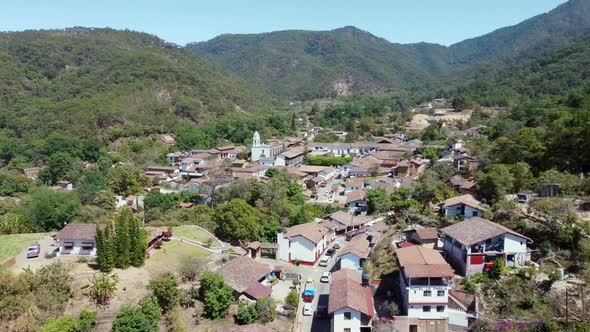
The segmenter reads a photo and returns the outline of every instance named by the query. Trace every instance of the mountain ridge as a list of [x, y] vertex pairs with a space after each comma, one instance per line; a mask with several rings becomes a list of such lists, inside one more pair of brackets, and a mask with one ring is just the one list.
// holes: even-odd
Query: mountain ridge
[[[405, 44], [394, 43], [353, 26], [348, 26], [326, 31], [288, 30], [254, 34], [224, 34], [205, 42], [191, 43], [184, 46], [207, 60], [218, 64], [278, 97], [305, 99], [394, 92], [399, 93], [411, 93], [421, 89], [435, 87], [441, 76], [447, 76], [492, 61], [506, 61], [521, 57], [533, 57], [538, 53], [551, 48], [566, 47], [582, 36], [581, 31], [590, 27], [590, 2], [579, 0], [570, 0], [548, 12], [535, 16], [515, 25], [498, 29], [478, 37], [472, 38], [447, 46], [424, 42]], [[310, 90], [316, 90], [315, 96]]]

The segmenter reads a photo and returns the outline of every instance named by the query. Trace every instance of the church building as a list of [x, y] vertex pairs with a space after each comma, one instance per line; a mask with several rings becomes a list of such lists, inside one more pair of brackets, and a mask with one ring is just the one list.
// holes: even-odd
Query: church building
[[260, 134], [256, 131], [253, 136], [253, 142], [251, 152], [251, 161], [258, 161], [262, 159], [275, 159], [284, 149], [283, 145], [280, 142], [268, 144], [262, 144], [261, 141]]

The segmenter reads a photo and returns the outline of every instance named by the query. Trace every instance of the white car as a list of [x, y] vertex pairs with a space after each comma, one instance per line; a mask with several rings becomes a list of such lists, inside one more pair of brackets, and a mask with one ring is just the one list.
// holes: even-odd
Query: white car
[[322, 256], [322, 257], [319, 262], [319, 266], [323, 267], [327, 267], [328, 266], [331, 259], [331, 257], [329, 256]]
[[305, 316], [309, 316], [313, 315], [313, 312], [312, 303], [305, 303], [303, 307], [303, 315]]
[[331, 279], [331, 272], [324, 272], [321, 277], [320, 280], [320, 282], [329, 283]]

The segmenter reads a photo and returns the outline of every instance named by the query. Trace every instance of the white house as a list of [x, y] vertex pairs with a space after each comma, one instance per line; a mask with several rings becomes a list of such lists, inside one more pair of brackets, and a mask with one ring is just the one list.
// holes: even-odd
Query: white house
[[464, 275], [471, 275], [493, 267], [493, 262], [498, 258], [503, 259], [507, 266], [524, 266], [528, 258], [527, 242], [532, 242], [532, 240], [508, 228], [477, 216], [467, 220], [447, 227], [442, 229], [444, 245], [446, 256], [456, 269]]
[[326, 167], [324, 168], [318, 172], [318, 176], [323, 178], [325, 179], [329, 179], [335, 176], [336, 170], [334, 167]]
[[357, 271], [361, 269], [364, 262], [369, 256], [371, 252], [370, 246], [371, 242], [368, 237], [368, 234], [364, 233], [354, 237], [346, 244], [341, 252], [338, 256], [340, 260], [340, 269], [351, 269]]
[[363, 190], [357, 190], [355, 191], [349, 192], [346, 196], [346, 206], [356, 212], [365, 212], [368, 210], [368, 206], [366, 196], [366, 192]]
[[328, 313], [332, 315], [331, 328], [331, 332], [339, 332], [343, 331], [350, 332], [360, 332], [362, 329], [371, 330], [372, 324], [372, 319], [375, 315], [374, 303], [372, 293], [370, 287], [363, 286], [361, 276], [358, 272], [348, 269], [340, 269], [332, 274], [329, 296], [328, 309]]
[[336, 231], [349, 231], [355, 228], [359, 228], [368, 222], [367, 221], [366, 217], [359, 216], [355, 216], [346, 212], [342, 211], [338, 211], [329, 215], [328, 215], [326, 219], [332, 222], [336, 227]]
[[299, 262], [305, 265], [314, 265], [323, 254], [328, 247], [330, 242], [334, 240], [335, 236], [335, 225], [327, 221], [321, 220], [289, 227], [284, 234], [280, 228], [277, 234], [278, 253], [279, 259], [290, 262]]
[[261, 141], [260, 134], [256, 131], [253, 136], [253, 142], [251, 150], [251, 161], [257, 161], [266, 158], [275, 159], [277, 155], [279, 155], [284, 149], [283, 144], [277, 142], [268, 144], [262, 144]]
[[426, 326], [433, 327], [446, 326], [448, 319], [448, 308], [450, 283], [454, 275], [453, 269], [444, 259], [438, 251], [423, 246], [411, 246], [396, 250], [396, 257], [401, 270], [400, 283], [403, 309], [410, 320], [410, 331], [427, 331]]
[[305, 147], [294, 147], [283, 152], [279, 154], [276, 158], [274, 162], [274, 166], [281, 166], [292, 167], [301, 165], [303, 163], [305, 152]]
[[67, 224], [55, 237], [59, 247], [59, 255], [96, 255], [96, 224]]
[[467, 219], [473, 217], [478, 217], [483, 215], [484, 210], [482, 207], [480, 202], [476, 200], [473, 196], [469, 194], [464, 195], [450, 198], [446, 200], [442, 203], [441, 211], [444, 216], [453, 217], [463, 216]]
[[358, 178], [354, 177], [356, 178], [350, 178], [346, 180], [345, 194], [346, 193], [347, 193], [358, 190], [362, 190], [364, 187], [364, 181], [362, 178]]

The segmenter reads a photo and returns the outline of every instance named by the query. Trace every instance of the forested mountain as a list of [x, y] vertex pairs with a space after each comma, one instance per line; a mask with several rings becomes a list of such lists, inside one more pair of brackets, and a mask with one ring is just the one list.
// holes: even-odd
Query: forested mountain
[[585, 35], [575, 42], [566, 47], [549, 49], [539, 53], [534, 57], [518, 59], [505, 62], [498, 61], [476, 67], [477, 70], [468, 70], [455, 75], [455, 81], [449, 85], [456, 88], [449, 90], [448, 95], [462, 95], [478, 104], [490, 106], [495, 105], [505, 106], [514, 105], [523, 100], [540, 98], [544, 95], [563, 96], [584, 88], [590, 86], [590, 30]]
[[416, 60], [420, 47], [413, 48], [391, 43], [354, 27], [346, 27], [330, 31], [305, 31], [297, 30], [245, 35], [222, 35], [207, 42], [190, 44], [186, 47], [209, 60], [221, 64], [231, 71], [258, 84], [279, 96], [292, 98], [307, 99], [329, 96], [344, 96], [352, 94], [379, 93], [414, 89], [427, 83], [431, 78], [429, 72], [440, 70], [437, 66], [445, 65], [444, 61], [425, 59], [424, 64]]
[[35, 156], [47, 135], [58, 133], [71, 137], [84, 138], [169, 132], [179, 121], [186, 120], [197, 124], [228, 114], [255, 113], [269, 103], [271, 99], [232, 74], [205, 61], [191, 52], [144, 33], [106, 29], [75, 28], [63, 30], [0, 33], [0, 135], [0, 152], [2, 159], [9, 160], [10, 155], [26, 153]]
[[220, 64], [229, 70], [247, 79], [277, 96], [299, 99], [340, 96], [354, 94], [358, 95], [388, 92], [413, 92], [430, 88], [443, 78], [451, 77], [467, 68], [487, 63], [534, 57], [539, 53], [556, 48], [569, 46], [579, 38], [585, 29], [590, 28], [590, 0], [571, 0], [547, 13], [529, 19], [517, 25], [500, 29], [483, 36], [471, 39], [446, 47], [434, 44], [422, 43], [405, 45], [392, 43], [353, 27], [347, 27], [330, 31], [283, 31], [260, 34], [236, 35], [222, 35], [206, 42], [188, 44], [188, 48], [209, 60]]

